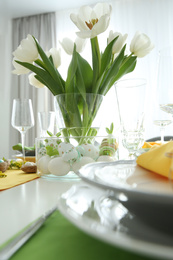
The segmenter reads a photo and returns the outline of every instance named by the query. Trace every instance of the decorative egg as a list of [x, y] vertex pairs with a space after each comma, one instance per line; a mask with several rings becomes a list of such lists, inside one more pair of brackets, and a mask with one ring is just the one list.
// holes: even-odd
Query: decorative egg
[[27, 161], [25, 164], [25, 166], [36, 166], [36, 163]]
[[65, 152], [62, 156], [63, 160], [70, 163], [76, 161], [76, 160], [79, 156], [79, 155], [76, 149], [70, 149], [72, 150], [65, 151]]
[[107, 155], [103, 155], [98, 157], [97, 162], [105, 162], [103, 161], [107, 162], [111, 162], [116, 160], [112, 157]]
[[0, 159], [0, 163], [4, 162], [4, 160], [2, 159]]
[[76, 147], [76, 149], [81, 156], [85, 156], [86, 151], [85, 151], [84, 147], [83, 147], [80, 145]]
[[118, 143], [117, 143], [115, 138], [107, 138], [103, 139], [101, 144], [100, 146], [100, 150], [99, 155], [103, 155], [114, 156], [118, 148]]
[[61, 141], [58, 139], [49, 138], [45, 140], [46, 142], [46, 146], [51, 146], [57, 149], [58, 149], [58, 146]]
[[36, 159], [40, 159], [42, 156], [46, 155], [46, 149], [47, 148], [43, 147], [39, 149], [38, 154], [37, 156], [39, 157]]
[[76, 172], [83, 166], [89, 163], [91, 163], [95, 162], [91, 157], [87, 157], [83, 156], [85, 157], [81, 157], [80, 161], [77, 161], [73, 163], [72, 168], [73, 171]]
[[64, 161], [62, 157], [58, 157], [54, 158], [49, 162], [48, 167], [50, 173], [57, 176], [63, 176], [67, 174], [68, 174], [68, 173], [70, 170], [70, 164]]
[[69, 152], [67, 151], [71, 150], [76, 148], [70, 143], [65, 142], [61, 142], [58, 146], [58, 150], [61, 157], [65, 152]]
[[97, 159], [99, 155], [99, 151], [97, 147], [92, 144], [87, 144], [88, 143], [80, 145], [83, 147], [85, 151], [84, 156], [89, 157], [90, 157], [95, 160]]
[[19, 163], [23, 163], [24, 161], [23, 160], [19, 158], [20, 159], [16, 159], [16, 162]]
[[42, 157], [38, 160], [37, 165], [37, 167], [40, 172], [44, 174], [48, 174], [50, 173], [48, 169], [48, 163], [50, 162], [51, 158], [50, 156], [46, 155]]

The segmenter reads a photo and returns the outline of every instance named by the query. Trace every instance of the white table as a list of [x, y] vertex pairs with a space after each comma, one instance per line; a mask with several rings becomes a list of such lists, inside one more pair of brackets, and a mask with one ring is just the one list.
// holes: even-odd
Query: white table
[[57, 181], [53, 181], [41, 178], [34, 180], [26, 183], [4, 191], [0, 191], [0, 245], [1, 245], [26, 226], [40, 216], [57, 205], [57, 200], [58, 196], [70, 188], [73, 184], [77, 183], [75, 181], [67, 182]]

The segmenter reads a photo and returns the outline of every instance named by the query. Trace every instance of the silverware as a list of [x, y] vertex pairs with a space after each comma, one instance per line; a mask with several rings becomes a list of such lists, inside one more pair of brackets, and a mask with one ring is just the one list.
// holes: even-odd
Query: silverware
[[44, 223], [57, 209], [57, 207], [54, 207], [43, 215], [33, 222], [25, 229], [10, 242], [0, 250], [0, 260], [8, 260], [23, 244], [27, 242], [29, 238], [31, 238], [33, 234], [35, 234], [37, 231]]

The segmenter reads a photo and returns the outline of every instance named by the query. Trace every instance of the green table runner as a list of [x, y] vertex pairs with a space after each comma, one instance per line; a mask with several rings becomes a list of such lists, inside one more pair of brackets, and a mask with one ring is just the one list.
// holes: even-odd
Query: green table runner
[[155, 258], [150, 258], [135, 254], [113, 246], [109, 245], [90, 236], [86, 234], [82, 231], [77, 228], [61, 215], [57, 210], [45, 223], [33, 237], [20, 249], [11, 257], [11, 260], [76, 260], [110, 260], [114, 259], [119, 260], [152, 260]]

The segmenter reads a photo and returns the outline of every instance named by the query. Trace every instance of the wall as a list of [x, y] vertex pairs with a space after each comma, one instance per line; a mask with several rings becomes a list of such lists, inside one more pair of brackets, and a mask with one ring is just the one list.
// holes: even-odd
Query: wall
[[10, 128], [9, 126], [11, 122], [10, 121], [10, 114], [11, 116], [10, 109], [10, 85], [11, 63], [11, 22], [7, 15], [4, 11], [5, 10], [5, 6], [0, 6], [0, 12], [4, 12], [0, 14], [0, 159], [4, 157], [6, 158], [10, 158], [9, 149], [9, 134]]

